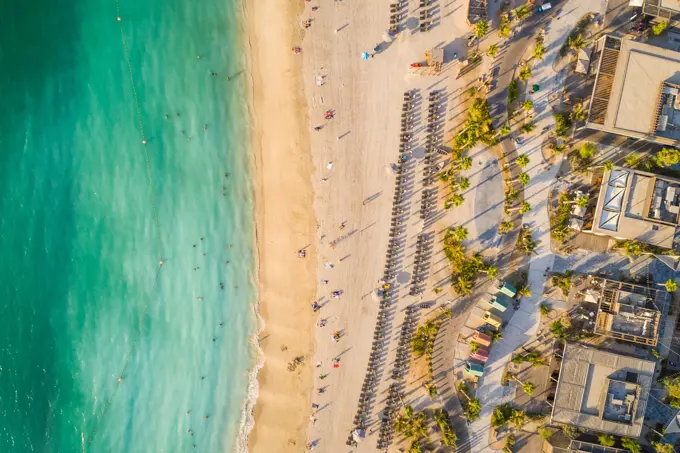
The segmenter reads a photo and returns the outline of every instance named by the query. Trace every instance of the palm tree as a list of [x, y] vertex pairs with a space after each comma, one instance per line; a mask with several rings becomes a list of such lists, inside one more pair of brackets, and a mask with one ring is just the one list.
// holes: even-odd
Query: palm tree
[[562, 203], [566, 205], [569, 204], [575, 204], [580, 207], [584, 208], [588, 206], [589, 201], [588, 197], [581, 195], [574, 199], [569, 201], [565, 201]]
[[467, 170], [471, 168], [472, 166], [472, 161], [471, 157], [468, 156], [462, 157], [458, 163], [458, 168], [461, 170]]
[[589, 143], [585, 143], [580, 147], [579, 152], [579, 156], [583, 159], [589, 159], [597, 152], [597, 148], [593, 143], [587, 142]]
[[417, 441], [413, 441], [410, 446], [408, 452], [409, 453], [422, 453], [422, 448], [421, 444]]
[[538, 59], [543, 60], [545, 51], [546, 50], [542, 43], [538, 43], [534, 51], [532, 56]]
[[586, 119], [587, 113], [582, 103], [577, 103], [573, 108], [571, 113], [570, 114], [570, 118], [575, 121], [583, 121]]
[[431, 384], [427, 386], [427, 388], [428, 394], [430, 399], [432, 400], [436, 397], [438, 393], [438, 389], [436, 385], [432, 384]]
[[638, 153], [632, 152], [626, 156], [625, 161], [626, 165], [633, 168], [636, 166], [640, 159], [640, 155]]
[[643, 254], [645, 251], [641, 243], [635, 240], [627, 240], [620, 245], [624, 252], [631, 262], [637, 257]]
[[528, 16], [530, 12], [526, 4], [521, 6], [514, 11], [516, 16], [519, 21], [521, 21]]
[[494, 342], [498, 341], [503, 338], [502, 332], [496, 330], [491, 332], [492, 342]]
[[470, 347], [470, 352], [471, 354], [475, 354], [478, 350], [480, 346], [477, 342], [471, 341], [469, 345]]
[[641, 453], [642, 450], [640, 445], [638, 441], [634, 439], [625, 437], [621, 439], [621, 444], [623, 448], [628, 450], [632, 453]]
[[577, 35], [569, 37], [568, 40], [568, 44], [569, 48], [575, 51], [577, 51], [583, 48], [586, 44], [584, 39], [582, 35], [581, 34], [577, 34]]
[[473, 283], [468, 278], [458, 277], [456, 281], [453, 284], [454, 290], [459, 294], [467, 294], [471, 293], [473, 287]]
[[547, 362], [545, 358], [540, 356], [529, 355], [527, 359], [531, 363], [534, 368], [547, 364]]
[[601, 445], [606, 447], [610, 447], [614, 446], [615, 442], [615, 439], [613, 435], [609, 434], [602, 434], [598, 436], [598, 439]]
[[459, 381], [456, 385], [456, 390], [461, 393], [469, 400], [470, 400], [470, 398], [467, 393], [468, 393], [469, 389], [466, 382], [464, 381]]
[[[519, 195], [519, 190], [512, 186], [509, 186], [506, 191], [505, 194], [505, 201], [509, 203], [511, 203], [515, 201]], [[508, 181], [511, 182], [515, 182], [513, 181]]]
[[495, 57], [499, 50], [499, 46], [496, 44], [491, 44], [487, 50], [487, 55], [493, 58], [495, 58]]
[[540, 311], [541, 315], [546, 316], [552, 311], [552, 310], [551, 306], [547, 303], [541, 303], [540, 306]]
[[518, 206], [518, 207], [506, 209], [506, 212], [510, 213], [511, 212], [515, 211], [519, 211], [520, 214], [524, 214], [529, 212], [531, 210], [531, 206], [528, 202], [524, 201]]
[[528, 123], [524, 123], [520, 128], [521, 132], [526, 133], [528, 134], [532, 132], [535, 128], [534, 124], [530, 122], [526, 122]]
[[532, 73], [531, 69], [529, 65], [526, 65], [521, 68], [519, 75], [519, 78], [524, 81], [528, 80], [531, 77]]
[[458, 181], [458, 185], [461, 190], [466, 190], [470, 187], [470, 183], [469, 178], [465, 177], [461, 177]]
[[611, 171], [613, 169], [614, 165], [611, 161], [607, 160], [609, 161], [604, 162], [604, 166], [605, 170]]
[[523, 391], [529, 395], [533, 395], [534, 391], [535, 393], [536, 386], [534, 383], [530, 382], [527, 382], [522, 384]]
[[537, 246], [537, 243], [533, 241], [531, 232], [527, 229], [523, 229], [520, 233], [520, 236], [517, 245], [518, 248], [524, 251], [530, 256], [534, 251]]
[[529, 174], [525, 172], [521, 172], [518, 177], [517, 179], [520, 183], [522, 186], [526, 186], [530, 181], [531, 178], [530, 178]]
[[493, 266], [489, 266], [485, 271], [490, 279], [495, 279], [497, 276], [499, 271], [497, 267]]
[[459, 194], [455, 193], [457, 194], [452, 194], [449, 198], [445, 203], [445, 208], [456, 207], [461, 206], [465, 199], [463, 195]]
[[484, 37], [488, 32], [489, 30], [489, 25], [488, 21], [483, 21], [483, 20], [478, 22], [474, 25], [475, 33], [475, 37], [480, 38]]
[[525, 100], [522, 104], [522, 108], [526, 111], [530, 111], [533, 107], [533, 101], [529, 100]]
[[528, 202], [524, 201], [521, 204], [519, 211], [520, 214], [524, 214], [528, 213], [531, 209], [531, 205]]
[[652, 445], [657, 453], [674, 453], [674, 451], [673, 444], [658, 442], [652, 442]]
[[479, 399], [475, 398], [471, 398], [468, 402], [467, 406], [465, 410], [465, 414], [466, 418], [470, 421], [474, 421], [479, 418], [481, 410], [481, 403]]
[[505, 124], [500, 128], [499, 133], [501, 136], [505, 136], [509, 134], [511, 131], [511, 130], [508, 124]]
[[522, 168], [526, 167], [528, 165], [530, 161], [529, 157], [525, 154], [521, 154], [523, 155], [519, 155], [516, 160], [517, 165]]
[[527, 285], [523, 285], [518, 291], [518, 292], [521, 296], [528, 297], [532, 295], [531, 290], [529, 286]]
[[526, 421], [526, 414], [525, 412], [521, 410], [517, 410], [513, 409], [510, 418], [510, 420], [514, 426], [518, 429], [522, 427]]
[[449, 428], [448, 430], [444, 431], [443, 436], [443, 441], [446, 446], [448, 446], [455, 447], [457, 442], [457, 436], [454, 431]]
[[677, 283], [672, 279], [668, 279], [665, 283], [666, 290], [671, 293], [676, 291], [677, 289]]
[[461, 242], [465, 241], [468, 235], [468, 229], [462, 226], [459, 226], [453, 230], [453, 237], [456, 241]]
[[499, 227], [498, 232], [500, 234], [505, 234], [511, 231], [513, 231], [512, 230], [514, 226], [513, 222], [509, 221], [502, 221]]

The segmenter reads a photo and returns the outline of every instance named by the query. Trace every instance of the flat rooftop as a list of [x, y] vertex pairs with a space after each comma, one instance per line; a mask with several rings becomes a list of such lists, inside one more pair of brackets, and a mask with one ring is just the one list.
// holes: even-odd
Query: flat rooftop
[[680, 0], [660, 0], [660, 7], [665, 8], [680, 12]]
[[597, 316], [594, 333], [622, 340], [649, 346], [656, 346], [658, 342], [659, 330], [662, 316], [669, 296], [666, 291], [645, 286], [594, 277], [593, 284], [600, 291]]
[[680, 0], [645, 0], [643, 7], [643, 12], [644, 14], [656, 16], [671, 21], [677, 21], [680, 17]]
[[562, 423], [582, 428], [616, 435], [636, 438], [641, 434], [646, 406], [654, 374], [655, 362], [626, 356], [577, 344], [567, 344], [564, 351], [551, 419], [552, 423]]
[[672, 249], [680, 220], [680, 180], [624, 167], [615, 167], [611, 170], [605, 170], [593, 220], [592, 233], [609, 236], [622, 240], [632, 239], [660, 247]]
[[[671, 123], [667, 130], [657, 130], [662, 100], [661, 96], [664, 84], [676, 85], [680, 83], [680, 52], [673, 51], [630, 40], [605, 36], [596, 42], [594, 55], [598, 57], [596, 79], [592, 97], [587, 126], [591, 128], [665, 144], [672, 144], [680, 139], [680, 111], [677, 116], [677, 124]], [[674, 98], [667, 97], [672, 107]], [[677, 126], [677, 134], [672, 134]]]

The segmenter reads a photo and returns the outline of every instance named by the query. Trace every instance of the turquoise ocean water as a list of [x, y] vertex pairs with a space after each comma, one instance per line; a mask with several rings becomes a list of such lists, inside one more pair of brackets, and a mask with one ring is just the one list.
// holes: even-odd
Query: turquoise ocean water
[[255, 255], [247, 94], [241, 5], [235, 0], [35, 0], [5, 3], [0, 19], [0, 322], [0, 452], [100, 453], [213, 452], [235, 451], [251, 372], [257, 356], [251, 340], [256, 331]]

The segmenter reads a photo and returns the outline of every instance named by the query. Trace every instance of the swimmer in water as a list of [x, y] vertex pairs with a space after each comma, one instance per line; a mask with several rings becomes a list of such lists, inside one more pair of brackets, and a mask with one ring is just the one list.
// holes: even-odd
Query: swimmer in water
[[169, 115], [167, 113], [164, 117], [166, 120], [169, 119]]
[[207, 130], [207, 124], [204, 124], [203, 129], [205, 133]]

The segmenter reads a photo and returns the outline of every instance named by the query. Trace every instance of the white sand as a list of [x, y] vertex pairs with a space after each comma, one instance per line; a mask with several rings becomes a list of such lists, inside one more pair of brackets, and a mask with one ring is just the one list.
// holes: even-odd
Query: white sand
[[[409, 63], [424, 60], [424, 51], [437, 45], [446, 46], [445, 60], [451, 60], [454, 51], [460, 59], [466, 55], [466, 38], [471, 32], [465, 21], [465, 1], [438, 1], [441, 23], [428, 33], [406, 30], [386, 50], [367, 61], [361, 61], [360, 54], [380, 42], [389, 22], [389, 1], [369, 2], [354, 0], [333, 1], [309, 2], [302, 17], [315, 19], [303, 42], [304, 78], [310, 118], [309, 129], [324, 123], [324, 112], [328, 109], [336, 110], [336, 118], [320, 131], [310, 133], [314, 167], [315, 209], [317, 221], [318, 279], [329, 279], [329, 285], [318, 285], [318, 296], [325, 305], [319, 316], [329, 320], [327, 327], [316, 328], [317, 360], [324, 364], [314, 371], [314, 387], [328, 385], [327, 391], [320, 396], [313, 392], [312, 401], [321, 405], [315, 425], [309, 423], [308, 441], [320, 439], [315, 451], [328, 452], [348, 451], [345, 445], [353, 421], [369, 355], [378, 306], [370, 294], [383, 274], [395, 178], [386, 172], [386, 166], [396, 160], [398, 153], [400, 118], [404, 90], [419, 88], [424, 99], [421, 109], [426, 109], [428, 92], [446, 88], [449, 97], [447, 132], [465, 118], [457, 99], [469, 80], [456, 80], [457, 70], [450, 62], [440, 76], [409, 75]], [[381, 392], [387, 388], [404, 307], [420, 298], [401, 297], [392, 331], [390, 353], [382, 374]], [[418, 165], [408, 236], [411, 248], [420, 226], [417, 210], [420, 203], [420, 181], [422, 177], [422, 163]], [[354, 451], [375, 451], [377, 439], [377, 431]], [[418, 24], [418, 1], [412, 0], [409, 6], [409, 26]], [[382, 394], [372, 412], [372, 421], [384, 406]], [[341, 354], [341, 368], [332, 370], [331, 359]], [[337, 344], [331, 340], [331, 335], [337, 329], [345, 334]], [[329, 298], [332, 290], [345, 290], [341, 300]], [[409, 248], [404, 266], [411, 267], [413, 249]], [[425, 134], [421, 123], [418, 136], [422, 147]], [[325, 75], [325, 86], [317, 86], [318, 75]], [[333, 261], [335, 268], [329, 271], [324, 265], [325, 260]], [[323, 382], [317, 377], [320, 372], [331, 373]], [[328, 243], [347, 235], [332, 249]], [[376, 199], [365, 204], [363, 200], [378, 194]], [[343, 220], [348, 222], [343, 230], [338, 229]], [[319, 5], [319, 10], [311, 13], [311, 6]], [[404, 286], [400, 295], [408, 293], [408, 286]], [[329, 170], [325, 167], [331, 160], [334, 166]]]

